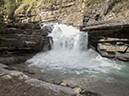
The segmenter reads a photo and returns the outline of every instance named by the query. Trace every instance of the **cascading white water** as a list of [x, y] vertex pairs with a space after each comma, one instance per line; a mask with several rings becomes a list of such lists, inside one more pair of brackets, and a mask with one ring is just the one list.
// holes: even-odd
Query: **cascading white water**
[[51, 74], [56, 77], [54, 78], [65, 77], [72, 77], [77, 76], [82, 77], [80, 76], [92, 77], [103, 78], [107, 80], [118, 80], [116, 79], [123, 80], [129, 80], [129, 73], [128, 75], [129, 69], [129, 64], [123, 62], [111, 60], [101, 57], [99, 54], [90, 49], [89, 51], [87, 48], [87, 44], [88, 34], [84, 32], [80, 32], [80, 31], [76, 29], [71, 26], [68, 27], [68, 26], [60, 24], [53, 24], [54, 28], [51, 34], [48, 35], [52, 36], [54, 43], [52, 48], [53, 49], [47, 52], [43, 52], [39, 53], [32, 58], [27, 61], [28, 63], [32, 63], [28, 66], [35, 66], [40, 68], [43, 73]]

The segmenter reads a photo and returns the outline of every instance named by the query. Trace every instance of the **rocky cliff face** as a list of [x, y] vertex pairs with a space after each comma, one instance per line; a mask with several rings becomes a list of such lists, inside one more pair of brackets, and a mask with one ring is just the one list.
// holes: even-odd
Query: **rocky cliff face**
[[47, 35], [47, 31], [43, 30], [40, 29], [40, 25], [37, 23], [24, 23], [20, 24], [21, 23], [13, 25], [9, 24], [8, 23], [7, 28], [5, 32], [1, 33], [1, 37], [2, 36], [6, 38], [5, 40], [0, 40], [0, 53], [1, 53], [0, 55], [9, 56], [13, 54], [22, 54], [35, 52], [42, 51], [42, 50], [45, 51], [50, 50], [49, 36], [48, 38]]
[[[89, 36], [88, 41], [89, 39], [89, 43], [88, 47], [93, 49], [100, 53], [101, 55], [105, 57], [118, 59], [124, 61], [129, 61], [129, 32], [128, 34], [129, 28], [129, 19], [127, 15], [128, 11], [123, 11], [123, 12], [120, 10], [124, 10], [126, 7], [128, 10], [129, 6], [126, 3], [129, 1], [114, 0], [106, 0], [105, 3], [101, 3], [104, 5], [99, 4], [93, 5], [95, 6], [90, 7], [84, 12], [83, 19], [83, 25], [79, 28], [83, 31], [88, 32]], [[125, 15], [121, 16], [120, 15], [121, 14], [126, 14], [126, 17]], [[121, 7], [122, 5], [123, 7], [123, 8]], [[119, 12], [118, 10], [119, 8]], [[119, 14], [119, 17], [118, 15]]]
[[84, 3], [82, 7], [82, 1], [78, 0], [51, 0], [53, 1], [47, 0], [45, 1], [39, 0], [40, 2], [36, 1], [38, 2], [32, 4], [31, 2], [29, 3], [24, 3], [19, 6], [15, 11], [14, 14], [15, 12], [14, 16], [15, 15], [16, 22], [20, 23], [37, 21], [44, 22], [57, 22], [69, 25], [71, 25], [75, 26], [79, 28], [80, 25], [82, 25], [83, 15], [83, 13]]
[[[79, 26], [82, 31], [88, 31], [89, 35], [89, 47], [90, 47], [97, 51], [103, 56], [109, 57], [112, 58], [118, 58], [118, 59], [127, 61], [129, 60], [128, 51], [128, 29], [129, 31], [128, 23], [129, 19], [127, 19], [129, 16], [129, 10], [128, 12], [129, 7], [128, 2], [129, 4], [129, 0], [54, 0], [50, 1], [48, 0], [44, 1], [40, 0], [34, 0], [35, 2], [31, 1], [26, 3], [27, 2], [24, 2], [18, 6], [14, 12], [14, 19], [11, 21], [14, 26], [9, 28], [6, 32], [1, 34], [1, 36], [5, 37], [8, 39], [3, 41], [0, 41], [1, 54], [9, 53], [4, 50], [12, 51], [17, 50], [34, 51], [38, 51], [44, 48], [43, 50], [48, 50], [50, 46], [49, 41], [50, 38], [46, 37], [47, 33], [45, 32], [50, 30], [43, 28], [45, 29], [41, 31], [37, 25], [38, 23], [34, 23], [35, 22], [57, 22], [73, 26], [79, 28]], [[45, 46], [47, 47], [42, 47]]]
[[[87, 31], [89, 35], [89, 48], [91, 48], [95, 50], [101, 54], [102, 56], [110, 58], [113, 58], [125, 61], [129, 61], [129, 25], [129, 20], [128, 16], [126, 17], [122, 16], [124, 17], [116, 18], [117, 15], [115, 13], [123, 14], [124, 12], [123, 13], [114, 9], [119, 9], [120, 6], [123, 6], [123, 10], [126, 6], [127, 7], [125, 3], [124, 3], [119, 0], [109, 0], [105, 2], [104, 6], [102, 5], [95, 5], [91, 7], [90, 7], [84, 12], [83, 19], [83, 26], [82, 26], [79, 28], [83, 31]], [[116, 5], [116, 7], [113, 6]], [[119, 7], [117, 6], [120, 5]], [[122, 10], [121, 8], [120, 10]]]
[[87, 9], [84, 13], [83, 20], [83, 26], [82, 26], [79, 28], [83, 31], [87, 31], [89, 35], [89, 48], [91, 48], [95, 50], [101, 54], [102, 56], [110, 58], [113, 58], [125, 61], [129, 61], [129, 32], [128, 34], [129, 28], [129, 18], [124, 16], [120, 19], [118, 18], [116, 19], [113, 15], [117, 11], [111, 12], [113, 11], [113, 7], [115, 4], [116, 3], [121, 2], [117, 0], [108, 0], [105, 6], [104, 7], [101, 5], [96, 5], [92, 7]]
[[129, 61], [129, 32], [128, 34], [129, 30], [129, 19], [127, 19], [124, 23], [124, 24], [119, 20], [115, 21], [111, 21], [99, 22], [93, 24], [86, 27], [82, 28], [83, 31], [88, 31], [89, 35], [89, 48], [91, 48], [95, 50], [101, 54], [102, 56], [106, 57], [113, 58], [125, 61]]
[[[128, 7], [129, 0], [50, 0], [43, 1], [41, 0], [35, 0], [28, 2], [24, 2], [18, 6], [14, 12], [14, 17], [16, 22], [24, 23], [36, 21], [47, 22], [54, 21], [65, 24], [70, 25], [72, 25], [76, 27], [80, 27], [82, 25], [82, 21], [84, 26], [86, 23], [91, 23], [100, 21], [104, 20], [105, 21], [118, 18], [124, 18], [129, 17], [129, 10], [128, 12], [129, 6]], [[84, 13], [84, 20], [83, 17], [83, 11]], [[85, 24], [84, 23], [85, 21]]]

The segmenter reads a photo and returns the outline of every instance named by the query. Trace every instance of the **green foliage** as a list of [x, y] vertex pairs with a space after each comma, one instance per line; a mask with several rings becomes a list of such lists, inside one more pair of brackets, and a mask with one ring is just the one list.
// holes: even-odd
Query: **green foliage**
[[117, 13], [119, 14], [116, 14], [117, 19], [121, 14], [122, 13]]
[[88, 14], [92, 14], [92, 11], [88, 11]]
[[62, 10], [62, 7], [60, 7], [59, 10], [60, 14]]
[[6, 40], [6, 38], [1, 36], [0, 35], [0, 40]]
[[19, 14], [22, 10], [26, 9], [26, 5], [22, 6], [17, 12], [16, 10], [16, 14]]
[[[4, 23], [3, 18], [0, 18], [0, 22], [1, 21], [0, 24], [0, 33], [4, 33], [6, 31], [6, 27]], [[7, 38], [5, 38], [0, 35], [0, 39], [5, 40]], [[2, 19], [3, 20], [1, 20], [1, 19]], [[3, 21], [3, 22], [2, 23], [2, 21]]]
[[21, 2], [23, 0], [2, 0], [2, 2], [0, 2], [0, 14], [1, 12], [4, 17], [4, 18], [8, 19], [6, 18], [12, 19], [13, 17], [14, 11]]
[[[42, 7], [42, 4], [40, 4], [39, 9], [43, 8]], [[33, 9], [34, 9], [34, 8], [33, 7]]]
[[50, 6], [51, 4], [52, 3], [49, 2], [45, 3], [45, 6]]
[[[5, 30], [4, 21], [4, 11], [3, 13], [4, 7], [4, 1], [0, 2], [0, 33], [4, 31]], [[0, 39], [2, 39], [2, 36], [0, 36]]]
[[0, 16], [0, 23], [3, 23], [4, 21], [4, 19], [1, 13]]

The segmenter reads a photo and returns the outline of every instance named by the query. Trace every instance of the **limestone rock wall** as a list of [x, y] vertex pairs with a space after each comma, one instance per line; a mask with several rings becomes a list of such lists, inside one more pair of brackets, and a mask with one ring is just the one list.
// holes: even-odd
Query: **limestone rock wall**
[[44, 31], [40, 29], [40, 25], [37, 23], [17, 23], [19, 24], [11, 25], [13, 24], [8, 24], [7, 26], [7, 30], [5, 32], [1, 33], [1, 37], [2, 36], [6, 38], [5, 40], [0, 40], [0, 53], [1, 53], [0, 55], [6, 56], [6, 55], [8, 56], [12, 54], [22, 54], [36, 52], [41, 51], [45, 51], [50, 50], [49, 36], [48, 38], [47, 35], [47, 31]]
[[80, 29], [83, 31], [88, 31], [89, 36], [88, 40], [89, 38], [89, 48], [91, 48], [95, 50], [101, 54], [101, 55], [105, 57], [118, 59], [124, 61], [129, 61], [129, 19], [126, 19], [125, 22], [121, 22], [121, 20], [116, 20], [112, 21], [114, 20], [99, 22], [95, 23], [91, 25], [92, 24], [87, 25], [87, 27], [84, 27]]
[[91, 6], [85, 9], [83, 16], [83, 23], [81, 27], [80, 26], [80, 30], [87, 32], [88, 32], [89, 36], [88, 40], [89, 42], [88, 47], [93, 49], [95, 50], [103, 56], [105, 57], [118, 59], [121, 60], [125, 61], [129, 61], [129, 19], [128, 10], [129, 8], [127, 3], [129, 2], [128, 0], [103, 0], [105, 1], [97, 4], [97, 2]]
[[[45, 0], [47, 1], [38, 2], [38, 1], [32, 5], [31, 4], [31, 3], [26, 4], [22, 4], [16, 9], [14, 13], [16, 14], [14, 14], [15, 16], [16, 22], [21, 23], [26, 23], [35, 21], [46, 22], [57, 22], [69, 25], [72, 25], [78, 27], [82, 25], [83, 15], [83, 10], [84, 4], [82, 7], [82, 1], [78, 0], [54, 0], [56, 1]], [[22, 7], [24, 7], [29, 10], [26, 10]]]

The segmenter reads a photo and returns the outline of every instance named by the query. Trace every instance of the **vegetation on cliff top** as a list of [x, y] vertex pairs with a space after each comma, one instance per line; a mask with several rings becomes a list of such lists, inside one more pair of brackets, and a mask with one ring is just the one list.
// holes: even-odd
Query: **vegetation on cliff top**
[[47, 7], [52, 6], [54, 5], [52, 4], [59, 4], [60, 8], [58, 9], [60, 13], [62, 9], [62, 3], [77, 2], [77, 1], [82, 2], [80, 3], [81, 5], [79, 6], [82, 6], [82, 3], [83, 3], [85, 7], [82, 7], [85, 9], [92, 6], [96, 4], [102, 4], [102, 5], [106, 3], [104, 2], [108, 2], [109, 6], [110, 4], [110, 2], [115, 2], [112, 9], [113, 9], [113, 11], [116, 16], [117, 19], [118, 17], [123, 16], [128, 17], [129, 13], [128, 8], [129, 10], [129, 0], [80, 0], [82, 1], [78, 0], [2, 0], [0, 3], [0, 22], [5, 22], [9, 20], [13, 21], [15, 18], [14, 14], [16, 15], [18, 14], [24, 10], [26, 11], [26, 17], [29, 11], [30, 11], [39, 9], [45, 6]]

